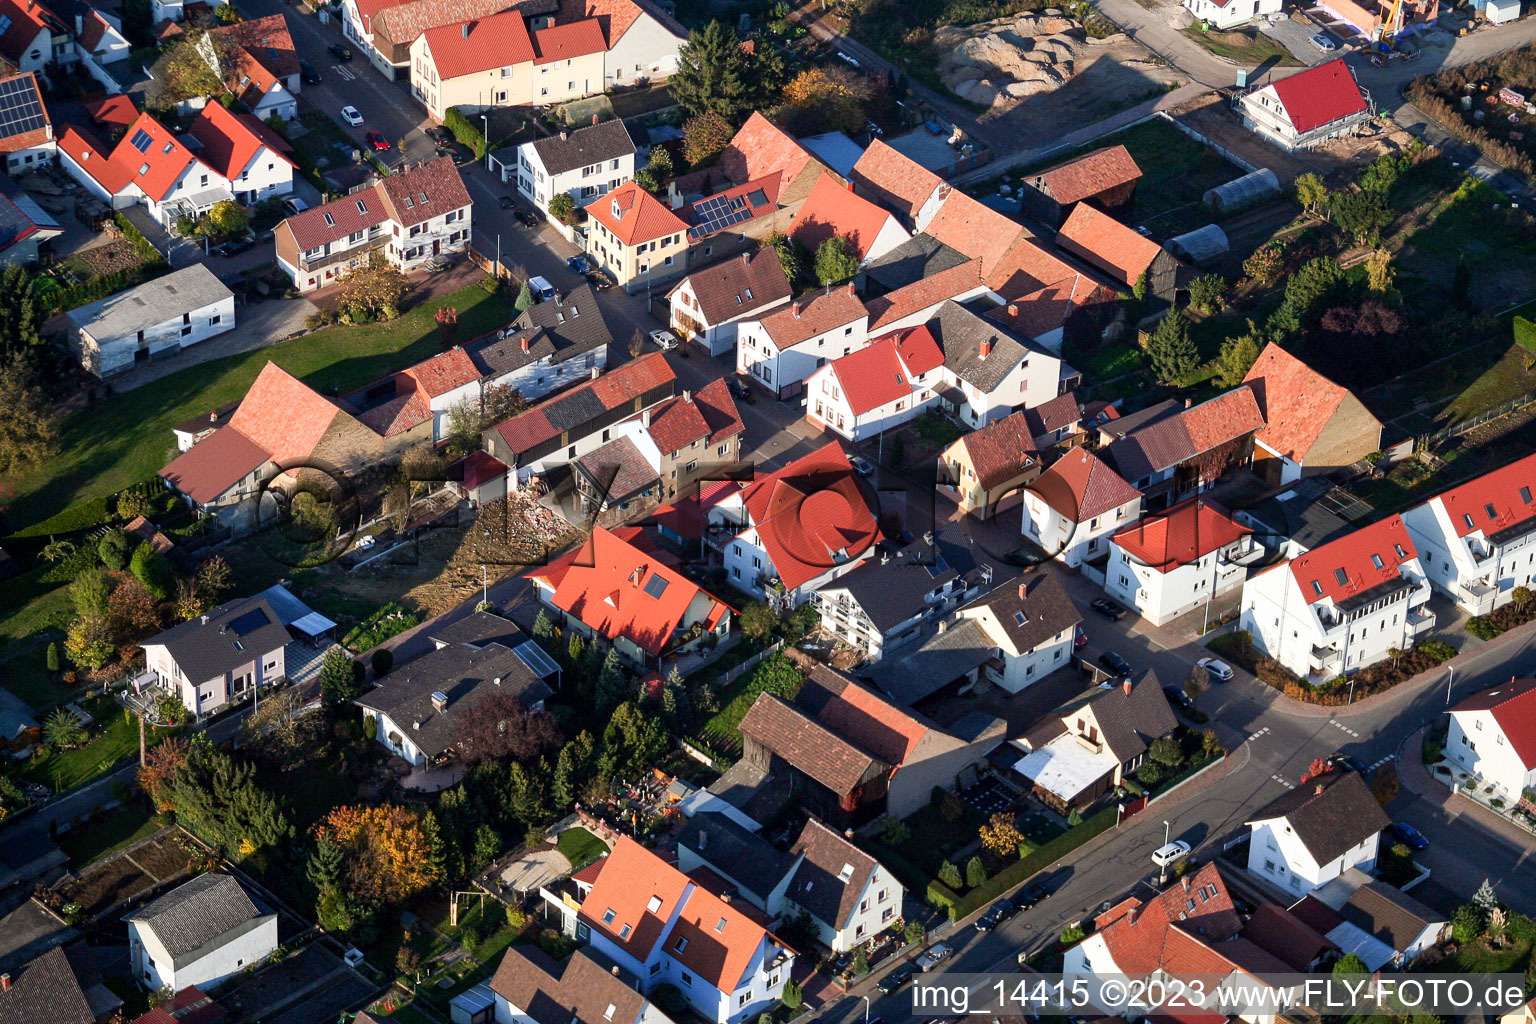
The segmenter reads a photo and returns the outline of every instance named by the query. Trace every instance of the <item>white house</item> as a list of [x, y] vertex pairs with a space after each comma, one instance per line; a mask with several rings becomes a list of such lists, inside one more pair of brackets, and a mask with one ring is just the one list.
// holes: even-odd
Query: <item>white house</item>
[[788, 234], [814, 254], [823, 243], [835, 236], [848, 242], [861, 265], [880, 258], [900, 246], [911, 237], [892, 213], [875, 203], [856, 194], [839, 175], [827, 170], [818, 178], [792, 222]]
[[869, 316], [852, 283], [822, 290], [808, 299], [799, 299], [758, 319], [738, 322], [737, 372], [749, 374], [779, 398], [795, 397], [804, 391], [804, 381], [829, 362], [867, 346]]
[[974, 621], [994, 646], [1002, 667], [984, 665], [984, 676], [1010, 693], [1017, 693], [1058, 669], [1071, 665], [1075, 631], [1081, 620], [1071, 599], [1053, 574], [1038, 571], [1022, 578], [1016, 583], [1006, 584], [958, 609], [956, 619]]
[[296, 165], [285, 153], [290, 147], [265, 123], [251, 114], [234, 114], [217, 102], [206, 104], [188, 129], [187, 134], [196, 141], [198, 158], [231, 184], [235, 201], [246, 207], [270, 198], [290, 195], [293, 191], [293, 175]]
[[694, 1011], [715, 1024], [731, 1024], [752, 1019], [779, 1002], [796, 954], [756, 920], [628, 837], [620, 837], [579, 907], [577, 937], [589, 940], [594, 950], [641, 980], [646, 992], [664, 983], [676, 987]]
[[257, 686], [274, 684], [286, 676], [285, 646], [294, 639], [265, 599], [258, 597], [229, 602], [146, 640], [141, 644], [146, 660], [146, 673], [154, 675], [153, 684], [181, 699], [188, 712], [201, 716], [254, 693]]
[[679, 52], [689, 33], [654, 0], [606, 0], [602, 4], [587, 2], [584, 9], [591, 14], [607, 14], [606, 34], [608, 47], [604, 56], [604, 74], [606, 86], [633, 85], [641, 78], [656, 79], [668, 78], [676, 70]]
[[1381, 831], [1391, 823], [1365, 781], [1355, 772], [1336, 770], [1309, 779], [1259, 810], [1247, 824], [1251, 832], [1247, 870], [1299, 898], [1340, 876], [1346, 869], [1357, 868], [1368, 874], [1375, 870]]
[[56, 157], [57, 149], [53, 125], [42, 95], [36, 74], [27, 72], [0, 79], [0, 108], [6, 112], [6, 122], [0, 124], [0, 154], [4, 154], [4, 170], [14, 178], [31, 169], [51, 164]]
[[470, 342], [465, 347], [480, 373], [482, 393], [499, 386], [515, 390], [529, 402], [607, 370], [608, 344], [614, 340], [590, 284], [583, 283], [566, 293], [527, 308], [510, 325]]
[[[611, 1024], [673, 1024], [661, 1010], [640, 993], [638, 979], [611, 971], [584, 949], [578, 949], [563, 966], [530, 946], [509, 947], [488, 985], [492, 998], [489, 1017], [467, 1017], [463, 1024], [548, 1024], [551, 1007], [557, 1006], [573, 1020]], [[452, 1017], [456, 1024], [461, 1020], [457, 1013]]]
[[1432, 627], [1436, 618], [1427, 606], [1431, 590], [1414, 544], [1400, 516], [1393, 515], [1264, 571], [1244, 582], [1240, 626], [1251, 634], [1255, 647], [1315, 686], [1383, 660], [1393, 649], [1410, 650], [1418, 636]]
[[1241, 587], [1246, 577], [1247, 567], [1263, 557], [1264, 549], [1253, 542], [1250, 529], [1231, 520], [1224, 511], [1197, 497], [1164, 512], [1150, 515], [1114, 533], [1110, 539], [1110, 558], [1106, 567], [1105, 590], [1157, 626], [1210, 603], [1216, 597]]
[[1491, 785], [1506, 804], [1513, 806], [1527, 790], [1536, 789], [1536, 679], [1512, 679], [1508, 683], [1468, 698], [1451, 709], [1449, 727], [1444, 754], [1485, 787]]
[[809, 599], [811, 593], [848, 572], [873, 553], [880, 531], [863, 486], [838, 443], [832, 442], [719, 500], [709, 511], [710, 543], [721, 550], [732, 585], [760, 597], [771, 597], [785, 607], [795, 607]]
[[38, 74], [47, 79], [47, 66], [51, 63], [68, 64], [77, 59], [77, 51], [64, 22], [48, 8], [35, 1], [5, 0], [0, 5], [0, 56], [18, 72]]
[[736, 346], [739, 322], [762, 317], [789, 301], [792, 290], [776, 251], [765, 245], [754, 253], [747, 253], [689, 272], [669, 293], [670, 325], [684, 340], [701, 346], [712, 356], [722, 355]]
[[1443, 940], [1451, 929], [1443, 914], [1438, 913], [1393, 886], [1375, 880], [1357, 868], [1348, 868], [1335, 878], [1312, 892], [1290, 911], [1292, 915], [1303, 920], [1337, 946], [1342, 954], [1353, 953], [1361, 958], [1371, 973], [1387, 968], [1402, 968]]
[[1531, 587], [1536, 575], [1536, 456], [1532, 454], [1434, 497], [1402, 513], [1403, 520], [1417, 547], [1429, 582], [1472, 615], [1482, 615], [1512, 601], [1516, 587]]
[[[1005, 417], [1017, 409], [1039, 407], [1062, 395], [1065, 365], [1059, 357], [1010, 332], [994, 320], [985, 318], [954, 301], [944, 301], [926, 325], [944, 355], [943, 388], [938, 395], [942, 404], [968, 427], [978, 428]], [[1065, 375], [1075, 379], [1075, 370]]]
[[807, 381], [807, 418], [811, 423], [854, 442], [872, 437], [910, 420], [936, 402], [944, 357], [926, 326], [919, 326], [874, 340], [870, 345], [839, 358], [816, 370]]
[[543, 215], [547, 216], [550, 201], [555, 195], [568, 194], [579, 207], [584, 207], [634, 178], [636, 147], [621, 118], [608, 121], [526, 143], [491, 157], [493, 169], [499, 166], [502, 179], [515, 184], [519, 192]]
[[140, 363], [176, 352], [236, 327], [234, 294], [204, 265], [199, 263], [69, 311], [71, 349], [87, 371], [103, 378], [128, 370]]
[[1218, 29], [1232, 28], [1282, 10], [1284, 0], [1184, 0], [1184, 5], [1198, 19]]
[[1053, 557], [1072, 567], [1108, 552], [1108, 536], [1140, 518], [1142, 495], [1096, 455], [1078, 447], [1062, 457], [1028, 486], [1023, 499], [1023, 533]]
[[103, 86], [109, 95], [121, 93], [122, 88], [113, 76], [105, 70], [105, 66], [128, 58], [131, 47], [121, 30], [121, 18], [91, 8], [74, 15], [74, 33], [76, 52], [82, 68], [93, 78]]
[[456, 346], [344, 396], [342, 401], [353, 410], [362, 423], [383, 436], [394, 436], [412, 428], [431, 422], [431, 439], [435, 444], [448, 436], [450, 415], [455, 408], [467, 404], [477, 413], [481, 396], [481, 372], [475, 360], [462, 348]]
[[[1305, 149], [1353, 132], [1373, 117], [1372, 104], [1357, 84], [1345, 60], [1341, 57], [1255, 88], [1240, 97], [1237, 105], [1245, 126], [1266, 140], [1287, 150]], [[1230, 0], [1235, 4], [1249, 0]]]
[[127, 916], [131, 973], [149, 992], [164, 988], [174, 992], [193, 986], [208, 988], [260, 964], [278, 948], [278, 914], [259, 909], [237, 880], [225, 874], [206, 873], [185, 883]]
[[180, 217], [197, 218], [221, 201], [235, 198], [230, 180], [196, 157], [178, 137], [148, 114], [141, 114], [108, 155], [98, 151], [92, 142], [74, 130], [67, 127], [57, 142], [62, 167], [92, 195], [119, 209], [143, 204], [158, 223], [172, 229]]

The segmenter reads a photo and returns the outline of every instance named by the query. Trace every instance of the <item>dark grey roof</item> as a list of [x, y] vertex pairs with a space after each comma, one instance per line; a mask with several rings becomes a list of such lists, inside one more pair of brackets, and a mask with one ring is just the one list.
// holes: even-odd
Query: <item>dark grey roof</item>
[[635, 154], [636, 147], [622, 120], [614, 119], [566, 133], [535, 141], [529, 144], [538, 155], [548, 173], [559, 174], [593, 164]]
[[[536, 304], [525, 311], [507, 328], [502, 338], [495, 331], [471, 342], [464, 347], [478, 370], [485, 376], [506, 374], [539, 360], [547, 359], [553, 365], [606, 346], [613, 338], [590, 285], [584, 283], [551, 301]], [[528, 343], [528, 351], [522, 350], [525, 339]]]
[[958, 622], [931, 636], [919, 647], [884, 658], [864, 674], [875, 687], [899, 703], [912, 704], [930, 696], [963, 675], [977, 668], [994, 655], [994, 645], [975, 622], [966, 620]]
[[925, 233], [919, 233], [865, 266], [863, 270], [868, 280], [886, 291], [893, 291], [967, 262], [970, 258]]
[[1333, 511], [1319, 500], [1333, 488], [1333, 483], [1321, 477], [1307, 478], [1235, 513], [1235, 519], [1269, 536], [1286, 538], [1309, 550], [1330, 542], [1352, 532], [1356, 527]]
[[817, 819], [810, 818], [790, 851], [792, 855], [803, 857], [785, 891], [785, 897], [819, 921], [840, 930], [848, 923], [871, 877], [879, 866], [876, 860]]
[[499, 615], [484, 611], [476, 611], [453, 622], [434, 629], [429, 635], [429, 639], [442, 646], [465, 645], [482, 648], [494, 642], [512, 650], [528, 638], [516, 623]]
[[1336, 878], [1312, 893], [1313, 897], [1331, 907], [1345, 920], [1390, 946], [1394, 951], [1403, 952], [1432, 924], [1445, 923], [1446, 917], [1393, 886], [1373, 879], [1356, 868], [1350, 868]]
[[1010, 641], [1021, 654], [1031, 650], [1058, 634], [1077, 625], [1081, 620], [1075, 605], [1052, 572], [1037, 569], [1034, 573], [1020, 577], [1017, 582], [1000, 585], [987, 594], [971, 602], [962, 609], [989, 608]]
[[1335, 770], [1310, 780], [1278, 798], [1256, 812], [1250, 821], [1284, 818], [1318, 864], [1327, 864], [1388, 826], [1390, 822], [1370, 788], [1357, 773]]
[[679, 847], [690, 850], [716, 871], [741, 886], [761, 902], [765, 900], [792, 866], [793, 861], [761, 837], [750, 831], [725, 814], [707, 810], [699, 813], [689, 820], [677, 839]]
[[10, 991], [0, 991], [0, 1024], [94, 1024], [96, 1018], [62, 946], [57, 946], [11, 973]]
[[976, 562], [967, 537], [956, 529], [939, 532], [932, 547], [920, 539], [893, 553], [883, 541], [879, 555], [826, 585], [823, 590], [846, 589], [882, 634], [935, 605], [926, 599], [933, 591], [973, 572]]
[[[985, 392], [993, 391], [1014, 367], [1035, 348], [993, 321], [984, 318], [951, 300], [944, 303], [927, 325], [943, 353], [945, 367], [966, 382]], [[991, 341], [992, 349], [984, 359], [981, 355], [981, 344]]]
[[626, 434], [578, 459], [574, 468], [585, 478], [595, 494], [600, 495], [605, 502], [614, 503], [625, 501], [659, 481], [658, 470], [653, 468], [632, 438]]
[[[461, 644], [442, 648], [398, 667], [355, 702], [361, 707], [388, 715], [398, 729], [410, 736], [412, 743], [431, 757], [449, 751], [457, 742], [455, 722], [460, 714], [491, 693], [507, 693], [517, 697], [525, 707], [535, 706], [553, 693], [550, 687], [514, 651], [496, 642], [479, 648]], [[431, 700], [434, 692], [442, 692], [449, 700], [443, 711], [439, 713]]]
[[137, 922], [151, 930], [172, 959], [175, 969], [194, 962], [215, 949], [254, 929], [275, 916], [258, 908], [240, 884], [230, 875], [207, 873], [187, 882], [126, 917], [126, 921]]
[[0, 739], [8, 741], [28, 730], [39, 728], [40, 724], [27, 704], [6, 690], [0, 689]]
[[1113, 441], [1174, 415], [1183, 408], [1179, 402], [1170, 399], [1108, 421], [1101, 425], [1100, 430]]
[[1152, 741], [1172, 733], [1178, 727], [1178, 722], [1155, 675], [1150, 673], [1133, 685], [1128, 695], [1123, 684], [1107, 690], [1101, 689], [1085, 702], [1092, 710], [1107, 747], [1121, 762], [1128, 762], [1147, 750]]
[[263, 597], [232, 601], [142, 642], [141, 646], [163, 645], [188, 679], [200, 683], [249, 663], [292, 642], [292, 637], [271, 606]]

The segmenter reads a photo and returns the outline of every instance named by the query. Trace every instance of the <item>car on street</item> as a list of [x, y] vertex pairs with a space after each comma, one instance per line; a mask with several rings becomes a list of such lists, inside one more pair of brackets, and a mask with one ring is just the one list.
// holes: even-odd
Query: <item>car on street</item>
[[434, 125], [425, 129], [424, 133], [439, 147], [447, 144], [456, 141], [452, 132], [443, 125]]
[[498, 205], [504, 210], [511, 210], [515, 209], [515, 200], [510, 195], [503, 195], [498, 198]]
[[1414, 850], [1423, 850], [1428, 848], [1429, 842], [1427, 838], [1413, 826], [1405, 822], [1394, 822], [1386, 830], [1390, 836]]
[[1003, 898], [992, 904], [988, 909], [975, 923], [976, 930], [984, 932], [993, 930], [1009, 918], [1016, 912], [1017, 908], [1013, 901], [1007, 898]]
[[338, 43], [333, 43], [328, 46], [328, 51], [340, 61], [344, 63], [349, 62], [353, 59], [353, 54], [350, 48]]
[[304, 84], [320, 84], [323, 80], [322, 75], [316, 67], [306, 60], [300, 59], [300, 65], [301, 79]]
[[1233, 671], [1230, 666], [1216, 658], [1205, 657], [1198, 660], [1196, 664], [1198, 668], [1203, 668], [1213, 682], [1222, 683], [1229, 681], [1233, 678]]
[[1182, 840], [1174, 840], [1156, 850], [1151, 856], [1152, 862], [1160, 867], [1165, 867], [1187, 856], [1192, 851], [1188, 843]]
[[606, 271], [599, 267], [593, 267], [584, 273], [584, 277], [593, 288], [599, 291], [603, 291], [611, 288], [615, 285], [613, 280]]
[[1090, 601], [1090, 607], [1101, 615], [1113, 621], [1118, 621], [1125, 616], [1126, 610], [1122, 605], [1108, 598], [1101, 597]]
[[1074, 649], [1080, 649], [1086, 645], [1088, 641], [1088, 636], [1081, 626], [1081, 624], [1075, 627], [1073, 643]]
[[663, 351], [675, 350], [678, 346], [679, 342], [676, 334], [665, 328], [651, 330], [648, 334], [649, 339]]
[[593, 269], [595, 269], [595, 265], [589, 256], [585, 254], [580, 254], [566, 258], [567, 266], [574, 272], [580, 274], [584, 274]]
[[357, 108], [351, 105], [347, 105], [341, 108], [340, 115], [343, 121], [347, 124], [354, 127], [362, 125], [365, 122], [363, 116]]
[[1194, 709], [1194, 701], [1180, 688], [1169, 685], [1162, 688], [1170, 704], [1179, 709], [1186, 712]]
[[953, 950], [947, 945], [941, 943], [933, 946], [916, 959], [915, 963], [920, 971], [927, 972], [937, 965], [942, 961], [952, 955]]
[[451, 156], [456, 166], [462, 167], [476, 162], [474, 151], [464, 144], [457, 142], [451, 142], [437, 148], [440, 155]]
[[301, 198], [295, 196], [291, 196], [284, 199], [282, 204], [285, 211], [291, 215], [295, 215], [308, 209], [307, 203]]
[[1320, 32], [1309, 36], [1309, 42], [1318, 50], [1325, 53], [1330, 53], [1337, 49], [1337, 44], [1332, 37], [1325, 33]]
[[1106, 651], [1098, 657], [1098, 663], [1105, 669], [1118, 676], [1127, 676], [1133, 673], [1133, 669], [1129, 662], [1115, 651]]
[[556, 291], [553, 285], [545, 278], [541, 276], [533, 276], [527, 282], [537, 302], [543, 302], [555, 298]]
[[257, 245], [255, 235], [247, 234], [242, 236], [228, 240], [213, 248], [213, 255], [227, 258], [250, 250]]
[[1000, 560], [1009, 565], [1027, 568], [1033, 568], [1049, 560], [1049, 555], [1037, 548], [1024, 545], [1012, 549], [999, 556]]
[[1341, 752], [1337, 752], [1325, 759], [1327, 766], [1332, 769], [1338, 769], [1364, 775], [1367, 771], [1366, 765], [1358, 759], [1350, 755]]
[[867, 477], [872, 476], [874, 472], [874, 465], [860, 455], [849, 455], [849, 461], [850, 465], [858, 475]]
[[1030, 885], [1013, 899], [1020, 910], [1027, 910], [1039, 904], [1051, 895], [1051, 890], [1042, 883], [1037, 882]]
[[365, 139], [372, 149], [381, 152], [388, 151], [392, 146], [385, 137], [380, 132], [370, 130], [365, 135]]
[[876, 987], [880, 992], [888, 994], [896, 991], [909, 982], [919, 973], [919, 969], [914, 965], [909, 963], [900, 966], [889, 972], [877, 982]]
[[733, 398], [751, 405], [755, 400], [751, 387], [739, 379], [732, 378], [727, 381], [728, 389]]
[[539, 222], [538, 218], [532, 213], [523, 209], [517, 209], [515, 216], [519, 223], [529, 228], [536, 228]]

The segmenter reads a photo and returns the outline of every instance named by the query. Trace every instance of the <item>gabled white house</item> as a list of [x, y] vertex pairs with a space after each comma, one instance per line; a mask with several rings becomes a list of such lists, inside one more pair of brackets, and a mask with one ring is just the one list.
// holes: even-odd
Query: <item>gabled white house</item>
[[237, 880], [229, 875], [209, 873], [190, 880], [127, 916], [131, 973], [149, 992], [164, 988], [174, 992], [191, 986], [208, 987], [260, 964], [278, 948], [278, 915], [259, 909]]
[[581, 903], [577, 919], [577, 937], [588, 940], [594, 950], [637, 978], [648, 993], [661, 984], [674, 985], [698, 1014], [716, 1024], [731, 1024], [752, 1019], [778, 1003], [793, 966], [795, 954], [760, 923], [630, 838], [621, 836]]
[[235, 295], [205, 265], [195, 264], [69, 311], [69, 346], [85, 370], [103, 379], [159, 357], [170, 355], [236, 327]]
[[80, 133], [67, 128], [57, 142], [61, 165], [89, 194], [109, 203], [114, 210], [143, 204], [159, 224], [171, 229], [180, 217], [197, 218], [221, 201], [235, 198], [231, 181], [198, 158], [174, 134], [148, 114], [141, 114], [110, 153], [102, 153]]
[[1528, 456], [1445, 492], [1402, 513], [1403, 521], [1419, 550], [1424, 569], [1433, 587], [1449, 595], [1461, 608], [1474, 615], [1483, 615], [1512, 600], [1516, 587], [1531, 587], [1536, 578], [1536, 469], [1536, 455]]
[[290, 195], [293, 191], [293, 175], [296, 165], [286, 154], [292, 149], [266, 124], [253, 115], [232, 113], [220, 103], [208, 103], [189, 126], [187, 134], [198, 143], [196, 156], [229, 182], [236, 202], [248, 207], [268, 198]]
[[[452, 1021], [467, 1024], [549, 1024], [553, 1006], [577, 1021], [610, 1024], [672, 1024], [671, 1019], [641, 993], [638, 979], [610, 969], [584, 949], [579, 949], [562, 965], [533, 946], [516, 946], [508, 948], [487, 987], [490, 1001], [473, 999], [473, 990], [455, 1000]], [[476, 1009], [490, 1012], [486, 1017], [475, 1016]]]
[[668, 79], [677, 67], [679, 51], [688, 38], [688, 31], [659, 5], [651, 0], [606, 0], [602, 3], [586, 2], [584, 10], [591, 14], [607, 14], [606, 31], [607, 49], [604, 55], [604, 76], [607, 87], [635, 84], [639, 79]]
[[698, 345], [714, 356], [730, 351], [737, 343], [738, 325], [741, 321], [760, 318], [784, 305], [791, 298], [792, 290], [776, 251], [765, 245], [754, 253], [746, 253], [690, 272], [669, 293], [670, 325], [684, 341]]
[[286, 676], [285, 647], [294, 639], [265, 599], [258, 597], [232, 601], [141, 642], [146, 661], [146, 672], [154, 677], [152, 684], [179, 698], [190, 713], [200, 716], [252, 695], [259, 685], [272, 685]]
[[1142, 495], [1096, 455], [1081, 447], [1071, 450], [1030, 484], [1024, 495], [1022, 532], [1052, 556], [1069, 566], [1079, 566], [1084, 560], [1107, 555], [1109, 535], [1141, 518]]
[[1525, 792], [1536, 788], [1536, 678], [1512, 679], [1508, 683], [1468, 698], [1452, 708], [1444, 754], [1485, 787], [1494, 785], [1498, 797], [1512, 807]]
[[937, 390], [942, 382], [943, 354], [924, 325], [875, 339], [868, 346], [836, 359], [814, 372], [807, 382], [807, 420], [853, 442], [874, 436], [910, 420], [937, 402]]
[[1021, 578], [1016, 584], [1006, 584], [958, 609], [955, 614], [956, 620], [973, 620], [996, 649], [996, 658], [1002, 665], [987, 664], [983, 668], [983, 676], [1010, 693], [1017, 693], [1058, 669], [1071, 665], [1075, 631], [1081, 619], [1071, 599], [1053, 574], [1038, 571]]
[[803, 382], [824, 365], [867, 346], [869, 316], [851, 283], [822, 290], [808, 299], [801, 298], [756, 320], [744, 320], [738, 323], [737, 372], [749, 374], [780, 399], [796, 396], [804, 390]]
[[1252, 541], [1250, 529], [1231, 520], [1224, 511], [1197, 497], [1161, 513], [1150, 515], [1112, 535], [1105, 582], [1106, 593], [1158, 625], [1208, 604], [1216, 597], [1242, 586], [1249, 566], [1263, 557], [1264, 549]]
[[1283, 6], [1283, 0], [1184, 0], [1184, 6], [1197, 18], [1219, 29], [1228, 29], [1280, 11]]
[[520, 194], [547, 217], [550, 201], [555, 195], [568, 194], [579, 207], [584, 207], [634, 178], [636, 146], [620, 118], [518, 145], [513, 151], [492, 154], [493, 168], [499, 166], [503, 180], [515, 184]]
[[1250, 822], [1249, 871], [1299, 898], [1340, 876], [1346, 870], [1354, 867], [1368, 874], [1375, 870], [1381, 831], [1391, 823], [1366, 782], [1355, 772], [1334, 770], [1305, 781], [1258, 811]]
[[1434, 626], [1435, 616], [1427, 607], [1431, 589], [1414, 543], [1400, 516], [1394, 515], [1309, 551], [1246, 580], [1242, 598], [1241, 627], [1250, 633], [1256, 648], [1315, 686], [1383, 660], [1394, 649], [1407, 651], [1417, 637]]
[[[1237, 103], [1244, 125], [1264, 139], [1287, 150], [1306, 149], [1355, 131], [1373, 116], [1372, 104], [1359, 87], [1344, 59], [1341, 57], [1253, 89], [1240, 97]], [[1243, 3], [1249, 0], [1229, 0], [1233, 3]]]

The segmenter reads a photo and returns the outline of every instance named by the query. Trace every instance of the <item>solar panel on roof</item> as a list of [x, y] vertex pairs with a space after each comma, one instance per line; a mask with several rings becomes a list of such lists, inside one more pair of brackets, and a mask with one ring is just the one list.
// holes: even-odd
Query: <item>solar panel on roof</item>
[[40, 129], [46, 126], [46, 116], [36, 90], [26, 79], [17, 78], [0, 84], [0, 137], [9, 137]]
[[768, 201], [766, 194], [764, 190], [758, 189], [750, 193], [747, 198], [748, 202], [755, 207], [767, 205]]
[[136, 132], [131, 141], [131, 145], [141, 153], [145, 153], [153, 141], [149, 133], [142, 129]]
[[247, 612], [230, 621], [226, 626], [229, 630], [240, 636], [246, 635], [268, 624], [268, 620], [264, 611], [258, 608]]
[[664, 593], [670, 582], [665, 578], [655, 574], [652, 574], [645, 584], [643, 588], [646, 593], [653, 598], [659, 599]]

